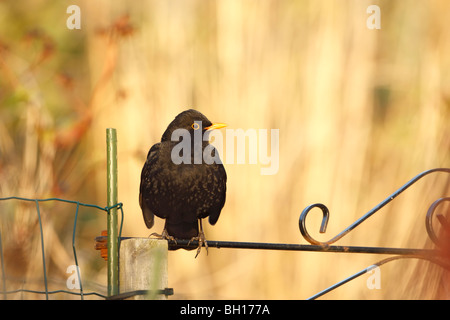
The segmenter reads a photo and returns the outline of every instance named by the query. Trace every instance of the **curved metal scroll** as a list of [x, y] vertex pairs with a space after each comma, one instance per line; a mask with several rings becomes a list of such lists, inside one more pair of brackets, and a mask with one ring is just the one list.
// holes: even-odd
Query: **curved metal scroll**
[[[433, 216], [436, 209], [441, 203], [446, 201], [450, 201], [450, 197], [444, 197], [446, 198], [441, 198], [437, 200], [432, 204], [427, 213], [426, 218], [426, 228], [429, 238], [438, 246], [439, 246], [443, 243], [439, 240], [439, 238], [436, 234], [433, 229], [432, 222]], [[437, 217], [438, 220], [444, 228], [445, 226], [447, 230], [450, 231], [450, 226], [446, 219], [443, 215], [438, 214]]]
[[[428, 174], [436, 172], [445, 172], [450, 173], [450, 168], [435, 168], [422, 172], [413, 178], [364, 215], [340, 233], [328, 241], [322, 242], [315, 239], [309, 234], [306, 228], [306, 217], [311, 210], [315, 208], [321, 208], [323, 215], [321, 226], [319, 232], [321, 233], [325, 233], [329, 219], [329, 210], [324, 204], [318, 203], [306, 207], [302, 212], [299, 219], [299, 229], [304, 238], [310, 243], [315, 245], [328, 246], [343, 237], [359, 225], [394, 199], [400, 194], [420, 179]], [[433, 204], [429, 211], [426, 222], [428, 233], [434, 242], [437, 239], [431, 225], [432, 214], [430, 210], [434, 213], [434, 209], [443, 201], [448, 201], [450, 198], [442, 198]]]

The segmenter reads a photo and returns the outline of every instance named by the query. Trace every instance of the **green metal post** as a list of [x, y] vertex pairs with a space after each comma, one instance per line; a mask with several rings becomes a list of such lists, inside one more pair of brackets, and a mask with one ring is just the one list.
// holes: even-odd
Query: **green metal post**
[[[118, 268], [119, 264], [118, 233], [118, 228], [117, 207], [110, 209], [107, 218], [107, 223], [108, 241], [107, 245], [108, 251], [108, 296], [119, 294], [119, 272]], [[111, 128], [107, 128], [106, 132], [107, 136], [107, 206], [110, 207], [117, 205], [118, 199], [118, 186], [117, 179], [118, 175], [117, 164], [117, 138], [116, 129]]]

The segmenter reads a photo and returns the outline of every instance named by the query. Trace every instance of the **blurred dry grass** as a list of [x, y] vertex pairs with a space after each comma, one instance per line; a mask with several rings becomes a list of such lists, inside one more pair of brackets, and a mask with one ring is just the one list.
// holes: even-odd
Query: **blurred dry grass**
[[[119, 196], [125, 211], [124, 236], [145, 236], [163, 228], [160, 220], [151, 232], [145, 228], [137, 201], [140, 171], [149, 147], [160, 139], [162, 132], [177, 113], [192, 106], [213, 120], [228, 123], [229, 128], [280, 129], [280, 165], [277, 175], [261, 176], [259, 165], [226, 164], [228, 179], [227, 203], [216, 226], [205, 225], [207, 239], [296, 243], [303, 241], [298, 230], [299, 213], [309, 204], [321, 202], [330, 207], [331, 215], [327, 233], [316, 238], [328, 240], [419, 172], [430, 168], [450, 166], [450, 3], [444, 1], [248, 1], [148, 1], [114, 3], [104, 1], [75, 1], [82, 11], [82, 31], [65, 29], [65, 4], [45, 6], [46, 1], [36, 1], [26, 7], [0, 1], [3, 18], [0, 27], [0, 196], [17, 195], [34, 197], [57, 196], [100, 204], [105, 203], [105, 127], [117, 127], [119, 143]], [[382, 257], [367, 255], [330, 254], [211, 249], [208, 256], [202, 254], [194, 260], [192, 252], [178, 251], [169, 253], [169, 286], [175, 289], [175, 298], [236, 299], [303, 299], [370, 265]], [[423, 247], [426, 241], [424, 219], [426, 211], [434, 200], [449, 193], [448, 175], [428, 176], [338, 243], [352, 245]], [[422, 287], [426, 275], [416, 261], [406, 260], [382, 266], [382, 290], [367, 290], [365, 276], [329, 294], [325, 298], [359, 299], [436, 298], [436, 287]], [[33, 210], [17, 208], [9, 221], [14, 231], [8, 237], [18, 240], [33, 229]], [[90, 250], [93, 239], [104, 227], [101, 219], [91, 218], [84, 224], [82, 245], [87, 261], [98, 258]], [[45, 230], [63, 244], [71, 234], [63, 233], [74, 217], [66, 213]], [[377, 3], [381, 8], [381, 30], [366, 29], [366, 7]], [[308, 230], [319, 230], [320, 216], [312, 213], [308, 220]], [[102, 275], [101, 261], [86, 263], [87, 267]], [[55, 267], [66, 268], [68, 257], [54, 260]], [[55, 211], [50, 209], [45, 219], [53, 222]], [[55, 249], [49, 256], [65, 251]]]

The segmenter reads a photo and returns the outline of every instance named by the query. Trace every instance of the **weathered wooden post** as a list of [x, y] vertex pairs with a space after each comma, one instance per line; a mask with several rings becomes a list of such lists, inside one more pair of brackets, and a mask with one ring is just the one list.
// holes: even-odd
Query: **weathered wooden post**
[[121, 293], [125, 293], [138, 290], [149, 290], [148, 294], [144, 295], [136, 295], [132, 299], [166, 299], [166, 296], [159, 291], [166, 289], [168, 284], [168, 266], [167, 262], [168, 254], [168, 243], [166, 240], [145, 238], [130, 238], [121, 240], [120, 253], [120, 289]]

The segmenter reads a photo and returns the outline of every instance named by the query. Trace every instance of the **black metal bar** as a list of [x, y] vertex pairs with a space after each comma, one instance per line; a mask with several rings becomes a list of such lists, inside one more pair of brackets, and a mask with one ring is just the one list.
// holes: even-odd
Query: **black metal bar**
[[106, 300], [122, 300], [130, 298], [135, 296], [142, 295], [146, 296], [147, 295], [157, 294], [158, 295], [165, 295], [167, 296], [175, 294], [173, 288], [164, 288], [166, 289], [150, 290], [138, 290], [122, 293], [120, 293], [116, 295], [106, 297]]
[[314, 300], [324, 295], [329, 292], [334, 290], [339, 287], [364, 274], [368, 272], [368, 268], [366, 268], [339, 282], [319, 292], [305, 300]]
[[[243, 242], [207, 240], [208, 248], [214, 247], [215, 248], [251, 249], [274, 250], [297, 251], [324, 252], [343, 253], [357, 253], [380, 254], [411, 255], [434, 255], [439, 254], [440, 250], [419, 249], [401, 248], [379, 247], [347, 246], [325, 246], [317, 245], [297, 244], [275, 243]], [[174, 250], [182, 248], [187, 249], [195, 249], [199, 245], [197, 240], [191, 240], [177, 239], [176, 241], [172, 240], [168, 240], [169, 250]]]
[[378, 267], [389, 262], [401, 259], [423, 259], [438, 265], [445, 269], [450, 270], [450, 265], [448, 261], [441, 261], [438, 257], [432, 256], [410, 255], [402, 255], [400, 256], [395, 256], [384, 259], [364, 269], [329, 287], [323, 290], [308, 298], [307, 300], [312, 300], [316, 299], [337, 288], [362, 275], [371, 271], [373, 268]]

